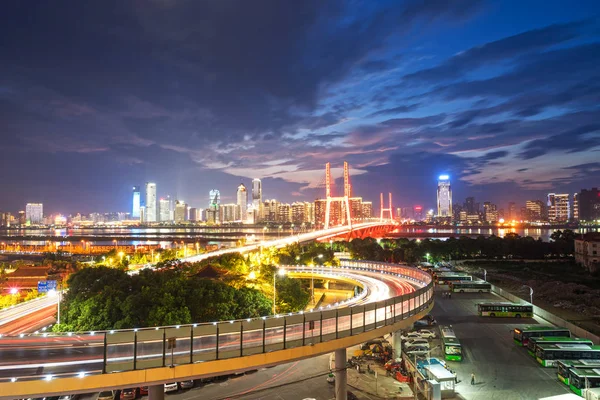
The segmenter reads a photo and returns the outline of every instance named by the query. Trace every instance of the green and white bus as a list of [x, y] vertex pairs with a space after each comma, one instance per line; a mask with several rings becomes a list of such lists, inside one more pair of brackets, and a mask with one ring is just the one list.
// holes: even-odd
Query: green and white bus
[[482, 293], [484, 292], [489, 293], [491, 290], [491, 284], [487, 282], [481, 281], [458, 281], [454, 282], [450, 282], [450, 290], [456, 293], [475, 292]]
[[530, 337], [553, 337], [571, 337], [571, 332], [567, 329], [548, 326], [538, 325], [533, 325], [531, 326], [527, 326], [524, 328], [514, 328], [513, 337], [516, 344], [520, 346], [527, 346]]
[[440, 326], [441, 337], [444, 350], [445, 359], [451, 361], [462, 361], [462, 348], [459, 341], [456, 336], [451, 326]]
[[576, 368], [571, 368], [569, 374], [570, 372], [569, 385], [570, 389], [576, 394], [583, 397], [585, 396], [585, 389], [591, 389], [600, 387], [600, 368], [590, 369], [585, 369], [581, 370]]
[[501, 317], [529, 318], [533, 317], [533, 305], [518, 304], [507, 302], [491, 302], [489, 303], [480, 303], [477, 305], [478, 309], [478, 316]]
[[596, 361], [591, 360], [557, 360], [556, 364], [558, 369], [557, 374], [558, 379], [566, 385], [569, 386], [570, 378], [570, 370], [574, 368], [581, 370], [585, 370], [597, 368], [600, 368], [600, 360]]
[[468, 275], [445, 275], [443, 276], [438, 276], [436, 281], [438, 285], [447, 285], [451, 283], [451, 282], [466, 281], [472, 281], [472, 276]]
[[595, 344], [592, 341], [588, 339], [568, 337], [561, 337], [544, 336], [540, 337], [534, 337], [530, 338], [527, 346], [528, 352], [531, 356], [535, 357], [536, 345], [541, 344], [582, 344], [591, 346]]
[[537, 345], [536, 354], [536, 359], [543, 367], [555, 367], [557, 360], [600, 360], [600, 346], [592, 346], [580, 344], [542, 344]]

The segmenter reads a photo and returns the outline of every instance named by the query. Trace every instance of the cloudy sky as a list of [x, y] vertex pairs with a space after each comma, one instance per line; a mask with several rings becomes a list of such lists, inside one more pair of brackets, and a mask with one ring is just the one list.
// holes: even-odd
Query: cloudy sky
[[160, 197], [169, 194], [200, 208], [207, 205], [209, 189], [219, 189], [225, 202], [234, 201], [236, 185], [256, 177], [263, 179], [264, 197], [286, 201], [311, 200], [324, 195], [324, 164], [329, 161], [338, 176], [344, 159], [350, 163], [354, 193], [377, 203], [380, 192], [393, 192], [395, 206], [434, 205], [437, 175], [450, 174], [456, 203], [470, 195], [505, 206], [506, 202], [542, 197], [548, 191], [569, 192], [600, 185], [600, 5], [597, 1], [491, 1], [459, 0], [399, 1], [163, 0], [145, 1], [6, 1], [0, 4], [0, 151], [2, 157], [0, 210], [22, 210], [25, 202], [44, 201], [46, 212], [129, 211], [131, 186], [156, 181]]

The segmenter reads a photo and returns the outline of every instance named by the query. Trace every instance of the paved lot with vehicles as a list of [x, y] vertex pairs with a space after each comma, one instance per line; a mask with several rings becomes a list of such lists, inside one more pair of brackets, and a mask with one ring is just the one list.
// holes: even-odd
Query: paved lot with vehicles
[[[548, 324], [541, 320], [532, 318], [501, 318], [479, 317], [477, 313], [477, 303], [488, 301], [506, 301], [492, 293], [454, 293], [451, 298], [443, 297], [440, 291], [435, 298], [436, 303], [432, 313], [439, 325], [452, 325], [463, 349], [463, 362], [448, 361], [449, 367], [457, 373], [460, 382], [456, 388], [458, 399], [515, 400], [528, 400], [568, 393], [568, 389], [557, 380], [556, 368], [543, 368], [528, 354], [526, 349], [515, 345], [513, 341], [512, 329], [538, 323]], [[476, 385], [470, 385], [471, 373], [475, 373]], [[440, 356], [441, 352], [434, 355]]]

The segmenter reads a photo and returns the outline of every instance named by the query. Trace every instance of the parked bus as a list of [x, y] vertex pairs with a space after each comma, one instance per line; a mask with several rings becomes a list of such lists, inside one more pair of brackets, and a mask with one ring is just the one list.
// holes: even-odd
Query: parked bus
[[591, 340], [587, 339], [568, 337], [563, 337], [544, 336], [540, 337], [534, 337], [530, 338], [527, 346], [529, 354], [535, 358], [536, 345], [543, 344], [583, 344], [591, 346], [594, 344]]
[[592, 346], [580, 344], [543, 344], [537, 345], [536, 354], [536, 359], [543, 367], [552, 367], [556, 365], [557, 360], [578, 360], [582, 359], [589, 360], [600, 360], [600, 346]]
[[468, 275], [447, 275], [443, 276], [438, 276], [436, 281], [438, 285], [447, 285], [453, 282], [462, 281], [472, 281], [472, 276]]
[[533, 317], [533, 305], [518, 304], [507, 302], [490, 302], [488, 303], [480, 303], [477, 305], [478, 309], [478, 316], [501, 317], [529, 318]]
[[516, 344], [522, 346], [527, 346], [530, 337], [539, 337], [543, 336], [548, 337], [552, 336], [557, 337], [571, 337], [571, 333], [568, 329], [537, 325], [534, 325], [523, 328], [514, 328], [513, 337]]
[[452, 361], [462, 361], [462, 348], [459, 341], [456, 336], [451, 326], [440, 326], [441, 337], [444, 350], [445, 359]]
[[585, 396], [585, 389], [591, 389], [600, 387], [600, 368], [592, 369], [585, 369], [581, 370], [577, 368], [571, 368], [569, 374], [570, 372], [569, 385], [570, 389], [576, 394], [583, 397]]
[[461, 293], [468, 292], [475, 292], [482, 293], [484, 292], [489, 293], [491, 290], [491, 284], [487, 282], [479, 281], [458, 281], [454, 282], [450, 282], [450, 291], [455, 292]]
[[558, 369], [557, 373], [558, 379], [566, 385], [569, 386], [570, 378], [570, 370], [574, 368], [581, 370], [585, 370], [589, 369], [600, 368], [600, 361], [588, 360], [557, 360], [556, 363]]

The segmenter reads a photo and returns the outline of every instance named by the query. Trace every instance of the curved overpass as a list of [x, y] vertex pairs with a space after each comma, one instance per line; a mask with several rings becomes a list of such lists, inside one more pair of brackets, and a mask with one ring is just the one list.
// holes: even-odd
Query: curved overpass
[[[335, 277], [354, 280], [366, 286], [370, 292], [351, 307], [326, 309], [311, 312], [235, 321], [133, 330], [52, 337], [36, 336], [25, 338], [2, 339], [0, 343], [3, 353], [0, 371], [5, 378], [0, 385], [0, 398], [9, 398], [96, 391], [103, 389], [159, 384], [172, 381], [226, 374], [303, 359], [361, 343], [371, 338], [404, 328], [427, 312], [432, 304], [433, 288], [429, 275], [417, 269], [390, 264], [363, 262], [347, 262], [344, 268], [321, 268], [316, 271], [320, 277]], [[18, 370], [33, 369], [34, 373], [11, 382]], [[311, 268], [293, 269], [294, 274], [312, 274]], [[31, 354], [45, 362], [32, 365]], [[26, 366], [18, 363], [23, 357], [27, 357]], [[60, 354], [55, 361], [51, 358], [53, 354]], [[103, 374], [92, 375], [97, 370]]]

